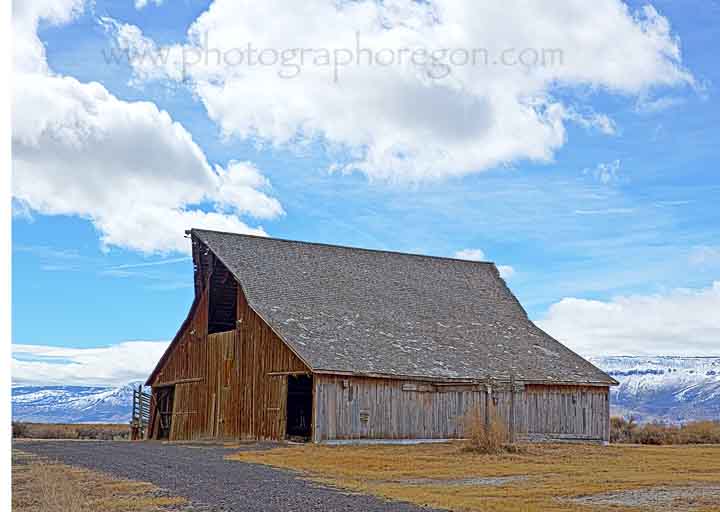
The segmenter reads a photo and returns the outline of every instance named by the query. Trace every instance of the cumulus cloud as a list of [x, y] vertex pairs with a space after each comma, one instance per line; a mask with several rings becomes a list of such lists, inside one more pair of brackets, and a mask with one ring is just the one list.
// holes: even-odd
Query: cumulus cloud
[[552, 305], [544, 318], [536, 322], [542, 328], [577, 352], [590, 355], [656, 355], [719, 356], [720, 350], [720, 281], [716, 281], [710, 287], [701, 289], [677, 289], [664, 294], [625, 296], [606, 301], [566, 298]]
[[[119, 48], [131, 54], [136, 80], [171, 80], [189, 85], [225, 134], [281, 146], [321, 139], [336, 159], [333, 169], [362, 171], [372, 178], [418, 181], [471, 173], [524, 159], [548, 163], [566, 140], [567, 123], [577, 123], [610, 135], [616, 126], [607, 115], [591, 111], [584, 103], [587, 90], [601, 89], [624, 95], [641, 95], [656, 86], [694, 85], [693, 76], [682, 67], [680, 46], [667, 20], [649, 5], [634, 13], [620, 0], [595, 1], [591, 10], [583, 0], [555, 3], [503, 3], [445, 0], [418, 2], [413, 0], [341, 2], [318, 0], [297, 8], [294, 1], [268, 2], [217, 0], [188, 28], [187, 40], [159, 48], [136, 27], [116, 23], [114, 31]], [[411, 57], [416, 49], [425, 50], [426, 59]], [[557, 85], [563, 87], [563, 99], [553, 93]], [[273, 20], [264, 25], [256, 20]]]
[[13, 150], [13, 194], [18, 211], [36, 212], [48, 215], [76, 215], [90, 220], [98, 230], [104, 246], [117, 246], [145, 252], [189, 252], [189, 245], [183, 238], [184, 230], [193, 226], [256, 234], [265, 234], [261, 227], [250, 227], [238, 216], [248, 215], [265, 220], [283, 214], [280, 202], [263, 192], [270, 184], [250, 162], [231, 162], [225, 167], [211, 166], [203, 152], [186, 129], [151, 102], [126, 102], [112, 95], [99, 82], [83, 83], [71, 77], [57, 74], [48, 67], [44, 47], [37, 34], [39, 21], [58, 24], [68, 22], [82, 10], [84, 2], [77, 0], [47, 2], [19, 2], [14, 4], [13, 21], [16, 32], [12, 146]]
[[134, 380], [145, 380], [170, 343], [165, 341], [128, 341], [104, 347], [90, 348], [76, 348], [34, 345], [12, 344], [12, 380], [14, 385], [123, 385]]
[[[486, 261], [486, 256], [483, 250], [475, 248], [467, 248], [456, 252], [453, 257], [459, 259], [474, 261]], [[514, 276], [515, 270], [512, 266], [506, 265], [497, 265], [500, 276], [504, 279], [509, 280]]]

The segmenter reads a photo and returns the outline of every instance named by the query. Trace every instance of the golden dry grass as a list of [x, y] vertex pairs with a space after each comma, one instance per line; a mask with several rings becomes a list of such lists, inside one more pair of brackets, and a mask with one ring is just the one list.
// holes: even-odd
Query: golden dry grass
[[[421, 445], [324, 446], [312, 445], [233, 454], [228, 459], [264, 464], [301, 471], [314, 480], [357, 491], [373, 494], [387, 498], [454, 510], [481, 510], [491, 512], [518, 511], [537, 512], [544, 511], [641, 510], [633, 508], [589, 506], [569, 501], [573, 497], [615, 491], [669, 486], [720, 487], [720, 445], [689, 446], [585, 445], [543, 445], [529, 446], [521, 453], [494, 455], [481, 455], [463, 450], [461, 443]], [[706, 512], [720, 510], [716, 497], [693, 497], [688, 503], [674, 502], [661, 509], [676, 509], [683, 506], [687, 509]], [[468, 484], [456, 481], [462, 479], [510, 476], [527, 477], [497, 485]]]
[[118, 479], [96, 472], [42, 460], [31, 454], [13, 450], [12, 478], [12, 511], [17, 512], [94, 512], [98, 511], [117, 512], [132, 512], [161, 511], [173, 506], [181, 505], [187, 501], [183, 498], [166, 496], [157, 493], [158, 489], [150, 483]]

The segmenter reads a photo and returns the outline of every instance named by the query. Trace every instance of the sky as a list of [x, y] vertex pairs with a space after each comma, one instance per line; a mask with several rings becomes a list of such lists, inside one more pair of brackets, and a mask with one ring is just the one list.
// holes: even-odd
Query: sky
[[553, 3], [395, 0], [385, 2], [285, 1], [41, 0], [14, 3], [13, 192], [13, 382], [27, 384], [62, 383], [118, 384], [146, 376], [184, 318], [192, 301], [192, 264], [184, 229], [195, 227], [406, 252], [494, 261], [530, 316], [544, 329], [582, 355], [720, 355], [720, 178], [719, 93], [720, 3], [714, 0], [636, 2], [571, 0]]

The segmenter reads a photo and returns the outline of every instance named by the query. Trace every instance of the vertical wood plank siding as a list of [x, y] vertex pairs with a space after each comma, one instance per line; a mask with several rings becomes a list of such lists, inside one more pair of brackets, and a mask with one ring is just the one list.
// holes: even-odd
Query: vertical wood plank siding
[[174, 384], [175, 390], [170, 440], [184, 440], [214, 438], [241, 439], [283, 439], [285, 430], [286, 377], [268, 373], [308, 371], [306, 367], [258, 316], [248, 305], [243, 293], [238, 287], [237, 313], [238, 325], [237, 330], [207, 335], [208, 298], [206, 289], [195, 309], [193, 317], [187, 325], [152, 384], [153, 388]]
[[534, 385], [526, 387], [527, 415], [529, 428], [528, 437], [545, 437], [609, 440], [609, 399], [607, 387], [579, 386], [549, 386]]
[[[182, 332], [178, 333], [178, 339], [170, 354], [152, 383], [154, 397], [156, 387], [184, 380], [197, 379], [204, 379], [207, 371], [207, 353], [205, 341], [207, 337], [207, 321], [208, 299], [207, 293], [203, 293], [194, 308]], [[173, 419], [171, 427], [170, 438], [185, 439], [200, 438], [206, 434], [207, 426], [206, 412], [208, 400], [207, 389], [200, 381], [175, 384], [175, 394], [173, 406]], [[157, 431], [153, 428], [149, 436], [157, 436]]]
[[470, 412], [485, 417], [488, 405], [507, 427], [514, 422], [514, 429], [519, 438], [542, 439], [574, 439], [607, 440], [609, 435], [609, 420], [607, 410], [608, 388], [585, 386], [516, 386], [514, 391], [508, 386], [497, 385], [488, 393], [484, 385], [439, 386], [430, 382], [374, 378], [316, 375], [314, 440], [375, 438], [380, 439], [409, 439], [464, 438], [464, 416]]

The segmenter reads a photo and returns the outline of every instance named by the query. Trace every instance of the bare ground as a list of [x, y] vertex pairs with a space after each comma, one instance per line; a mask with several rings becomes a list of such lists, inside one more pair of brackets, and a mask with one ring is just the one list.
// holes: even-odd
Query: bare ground
[[679, 486], [677, 487], [655, 487], [643, 489], [597, 494], [571, 500], [577, 503], [594, 506], [598, 505], [630, 507], [644, 507], [653, 510], [671, 510], [678, 512], [693, 511], [695, 503], [705, 504], [710, 503], [717, 503], [718, 510], [720, 510], [720, 486], [711, 486], [697, 487]]

